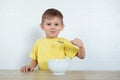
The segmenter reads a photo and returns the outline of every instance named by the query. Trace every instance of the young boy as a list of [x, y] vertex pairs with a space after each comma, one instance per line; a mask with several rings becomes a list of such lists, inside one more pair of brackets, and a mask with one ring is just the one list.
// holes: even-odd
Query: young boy
[[70, 59], [71, 59], [75, 57], [76, 56], [81, 59], [84, 59], [85, 55], [85, 50], [83, 44], [83, 42], [79, 39], [78, 38], [74, 39], [71, 41], [68, 40], [64, 38], [59, 38], [58, 35], [64, 28], [63, 17], [62, 13], [56, 9], [50, 8], [52, 9], [47, 9], [44, 13], [42, 17], [41, 23], [40, 25], [41, 29], [45, 31], [46, 37], [44, 38], [42, 38], [38, 40], [37, 41], [30, 54], [31, 59], [32, 59], [29, 65], [25, 66], [22, 67], [21, 70], [23, 72], [33, 71], [36, 66], [38, 65], [38, 69], [41, 70], [48, 70], [47, 61], [50, 59], [65, 59], [67, 55]]

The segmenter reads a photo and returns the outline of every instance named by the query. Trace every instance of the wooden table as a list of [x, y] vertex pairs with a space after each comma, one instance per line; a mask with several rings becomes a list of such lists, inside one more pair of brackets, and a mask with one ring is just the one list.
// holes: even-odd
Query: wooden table
[[0, 80], [120, 80], [120, 71], [68, 71], [65, 75], [61, 75], [57, 76], [58, 75], [54, 75], [49, 71], [35, 71], [31, 72], [23, 73], [17, 70], [0, 70]]

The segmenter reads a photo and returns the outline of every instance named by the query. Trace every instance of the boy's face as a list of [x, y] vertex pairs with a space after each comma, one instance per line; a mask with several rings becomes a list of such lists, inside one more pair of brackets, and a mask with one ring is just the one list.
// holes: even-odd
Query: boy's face
[[51, 38], [59, 37], [58, 36], [59, 32], [64, 28], [64, 25], [62, 23], [60, 18], [59, 17], [55, 17], [51, 19], [45, 19], [44, 23], [41, 24], [41, 28], [45, 31], [46, 35], [46, 37]]

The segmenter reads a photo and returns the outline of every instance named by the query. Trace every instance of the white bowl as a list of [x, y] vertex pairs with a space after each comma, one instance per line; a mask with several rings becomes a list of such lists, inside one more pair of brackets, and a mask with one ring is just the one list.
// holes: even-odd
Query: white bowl
[[48, 63], [48, 69], [52, 72], [53, 72], [54, 75], [64, 75], [68, 70], [70, 66], [70, 62], [68, 60], [64, 59], [54, 59], [52, 60], [48, 60], [47, 65]]

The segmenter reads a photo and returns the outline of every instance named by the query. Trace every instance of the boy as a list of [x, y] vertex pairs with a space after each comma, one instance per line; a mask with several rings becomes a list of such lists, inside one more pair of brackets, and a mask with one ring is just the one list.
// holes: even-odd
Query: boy
[[30, 54], [31, 59], [32, 59], [29, 65], [27, 66], [23, 66], [21, 69], [22, 73], [23, 72], [33, 71], [36, 66], [38, 65], [38, 69], [44, 70], [48, 70], [47, 63], [48, 60], [51, 59], [65, 59], [67, 55], [70, 59], [71, 59], [75, 57], [76, 56], [81, 59], [84, 59], [85, 55], [85, 50], [83, 44], [81, 40], [77, 38], [72, 40], [73, 41], [70, 41], [64, 38], [59, 38], [58, 35], [64, 28], [63, 17], [62, 13], [56, 9], [50, 8], [52, 9], [47, 9], [44, 13], [42, 17], [41, 23], [40, 25], [41, 29], [45, 31], [46, 37], [44, 38], [42, 38], [38, 40], [37, 41]]

